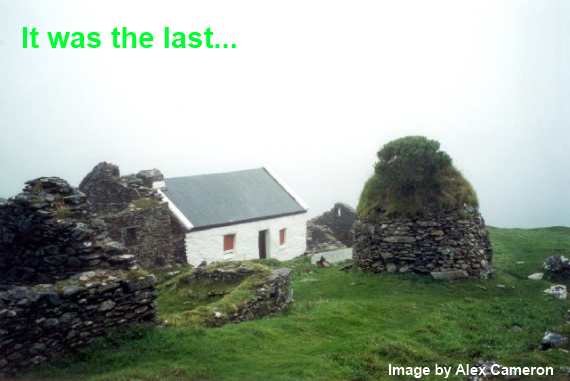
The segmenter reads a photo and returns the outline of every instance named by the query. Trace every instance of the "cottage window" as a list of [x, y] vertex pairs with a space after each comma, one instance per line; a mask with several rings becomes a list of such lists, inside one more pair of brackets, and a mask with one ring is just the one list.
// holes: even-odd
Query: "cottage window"
[[234, 251], [235, 247], [235, 234], [228, 234], [223, 236], [223, 247], [224, 253], [231, 253]]
[[286, 241], [286, 229], [284, 228], [279, 230], [279, 242], [281, 246], [285, 245]]

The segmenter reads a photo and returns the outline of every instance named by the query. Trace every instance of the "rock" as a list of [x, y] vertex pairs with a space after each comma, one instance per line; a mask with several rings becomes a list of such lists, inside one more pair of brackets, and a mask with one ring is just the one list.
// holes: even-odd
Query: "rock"
[[393, 273], [397, 271], [397, 266], [393, 263], [388, 263], [386, 266], [386, 270], [391, 273]]
[[469, 275], [466, 271], [462, 270], [455, 270], [455, 271], [433, 272], [430, 273], [433, 278], [437, 280], [442, 280], [451, 281], [456, 280], [465, 279], [469, 277]]
[[554, 279], [570, 279], [570, 260], [564, 256], [550, 256], [545, 260], [544, 264], [544, 268], [548, 276]]
[[106, 300], [100, 305], [98, 310], [102, 312], [104, 312], [112, 310], [116, 305], [116, 303], [111, 300]]
[[96, 276], [96, 273], [93, 271], [89, 271], [84, 273], [79, 276], [79, 280], [83, 282], [89, 281], [91, 278]]
[[138, 171], [137, 175], [136, 173], [136, 177], [142, 180], [143, 185], [147, 187], [152, 188], [154, 182], [164, 181], [164, 177], [160, 170], [156, 169]]
[[530, 275], [529, 274], [528, 279], [533, 280], [542, 280], [544, 275], [544, 273], [534, 273]]
[[552, 348], [556, 348], [560, 347], [564, 345], [568, 342], [568, 338], [557, 333], [553, 332], [546, 331], [543, 338], [541, 342], [541, 348], [542, 350], [546, 350]]
[[386, 237], [382, 240], [385, 242], [392, 243], [412, 243], [416, 241], [417, 240], [413, 237], [405, 236], [388, 236], [390, 237]]
[[63, 295], [67, 297], [70, 296], [74, 295], [78, 293], [82, 290], [82, 288], [77, 286], [65, 286], [63, 290]]
[[544, 291], [545, 294], [551, 295], [558, 299], [562, 300], [566, 300], [567, 298], [567, 288], [565, 285], [557, 284], [559, 285], [554, 285]]

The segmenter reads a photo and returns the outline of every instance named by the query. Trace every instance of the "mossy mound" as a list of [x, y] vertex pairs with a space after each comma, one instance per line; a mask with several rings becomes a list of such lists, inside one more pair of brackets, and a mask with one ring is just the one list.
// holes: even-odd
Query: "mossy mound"
[[425, 211], [436, 212], [442, 210], [460, 210], [467, 206], [478, 208], [478, 202], [476, 194], [471, 185], [453, 165], [452, 160], [447, 153], [441, 150], [439, 142], [420, 136], [409, 136], [392, 141], [384, 145], [377, 155], [379, 160], [376, 164], [374, 173], [365, 184], [364, 188], [361, 194], [357, 210], [358, 217], [365, 220], [373, 220], [375, 216], [381, 215], [410, 217], [420, 215]]
[[258, 263], [244, 261], [216, 263], [183, 272], [159, 286], [159, 311], [160, 317], [172, 325], [193, 325], [220, 326], [230, 322], [236, 322], [254, 319], [282, 309], [291, 302], [290, 279], [290, 271], [286, 269], [273, 270], [268, 267]]

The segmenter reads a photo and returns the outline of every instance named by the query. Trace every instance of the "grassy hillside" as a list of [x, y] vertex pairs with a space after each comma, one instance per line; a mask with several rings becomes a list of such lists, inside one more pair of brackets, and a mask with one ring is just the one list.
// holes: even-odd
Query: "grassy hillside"
[[88, 350], [37, 370], [27, 377], [55, 380], [321, 380], [388, 380], [387, 363], [403, 366], [470, 363], [479, 358], [494, 359], [506, 365], [569, 365], [569, 354], [561, 350], [539, 351], [537, 347], [545, 330], [562, 326], [562, 332], [570, 333], [563, 325], [569, 303], [547, 297], [541, 292], [550, 284], [546, 281], [531, 281], [526, 279], [528, 274], [539, 271], [544, 258], [553, 254], [563, 253], [570, 254], [570, 228], [549, 228], [532, 230], [506, 229], [490, 229], [498, 272], [495, 279], [487, 281], [468, 281], [448, 284], [417, 276], [386, 274], [381, 276], [356, 272], [341, 272], [338, 268], [314, 269], [305, 258], [288, 263], [294, 268], [295, 304], [286, 312], [266, 319], [213, 329], [195, 328], [175, 328], [135, 329], [100, 341]]

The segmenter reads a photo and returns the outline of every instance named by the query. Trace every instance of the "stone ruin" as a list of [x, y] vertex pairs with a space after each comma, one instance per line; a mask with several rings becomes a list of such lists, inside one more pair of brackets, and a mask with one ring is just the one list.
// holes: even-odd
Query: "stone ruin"
[[352, 247], [353, 243], [353, 232], [352, 228], [356, 218], [356, 213], [354, 209], [348, 205], [343, 203], [336, 203], [331, 210], [326, 212], [319, 216], [312, 219], [307, 222], [307, 253], [315, 253], [337, 249]]
[[0, 205], [0, 374], [12, 374], [44, 362], [61, 354], [89, 343], [112, 328], [155, 320], [155, 278], [138, 269], [134, 256], [126, 254], [123, 246], [110, 239], [104, 223], [91, 213], [85, 195], [61, 179], [50, 176], [27, 182], [23, 192]]
[[[165, 294], [177, 294], [187, 300], [179, 305], [180, 310], [171, 317], [173, 324], [198, 324], [210, 327], [219, 327], [225, 324], [253, 320], [284, 310], [293, 300], [293, 291], [291, 287], [291, 270], [287, 268], [272, 269], [259, 263], [234, 261], [200, 266], [180, 275], [160, 286]], [[187, 305], [193, 306], [190, 310]]]
[[420, 217], [395, 217], [379, 216], [372, 221], [359, 220], [354, 225], [355, 239], [353, 250], [354, 263], [363, 270], [374, 272], [412, 272], [422, 274], [431, 274], [434, 278], [450, 280], [470, 277], [485, 278], [491, 274], [492, 249], [483, 219], [476, 208], [466, 206], [463, 210], [451, 210], [435, 212], [426, 212]]
[[86, 194], [91, 206], [91, 210], [99, 215], [108, 224], [110, 237], [124, 245], [127, 253], [135, 256], [139, 264], [145, 268], [162, 267], [187, 263], [185, 245], [185, 231], [170, 211], [167, 204], [152, 186], [155, 181], [163, 181], [164, 177], [160, 171], [156, 169], [139, 171], [136, 175], [121, 176], [119, 167], [111, 163], [103, 162], [97, 165], [81, 182], [79, 189]]

